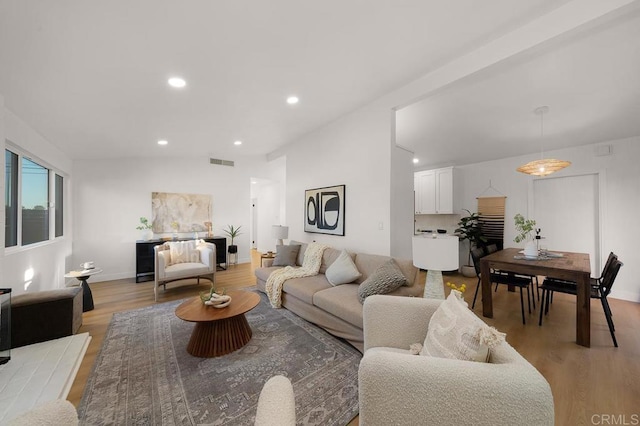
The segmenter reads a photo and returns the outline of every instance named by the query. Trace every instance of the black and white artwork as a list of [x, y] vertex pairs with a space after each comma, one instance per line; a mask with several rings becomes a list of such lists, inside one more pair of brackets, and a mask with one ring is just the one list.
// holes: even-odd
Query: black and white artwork
[[344, 225], [345, 221], [345, 184], [336, 186], [306, 190], [305, 193], [305, 205], [304, 232], [319, 233], [343, 236], [345, 235]]

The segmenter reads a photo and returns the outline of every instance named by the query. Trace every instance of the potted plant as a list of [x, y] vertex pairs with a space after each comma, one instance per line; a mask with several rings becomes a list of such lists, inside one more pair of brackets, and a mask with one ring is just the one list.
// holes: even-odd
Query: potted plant
[[524, 255], [529, 258], [533, 258], [537, 257], [538, 253], [535, 242], [536, 237], [533, 232], [539, 233], [539, 230], [535, 230], [536, 220], [526, 219], [519, 213], [514, 216], [515, 227], [518, 234], [514, 239], [514, 242], [518, 243], [525, 241]]
[[467, 240], [469, 241], [468, 257], [467, 264], [463, 265], [461, 269], [462, 274], [467, 277], [472, 277], [476, 275], [474, 267], [471, 260], [471, 252], [474, 247], [479, 247], [482, 243], [486, 243], [487, 239], [483, 236], [479, 220], [479, 216], [477, 213], [473, 213], [465, 209], [468, 214], [467, 216], [462, 217], [458, 223], [458, 227], [455, 231], [459, 236], [461, 242]]
[[146, 217], [141, 217], [139, 218], [140, 222], [140, 225], [136, 227], [136, 229], [142, 231], [141, 235], [143, 240], [149, 240], [153, 238], [152, 223], [151, 225]]
[[242, 226], [235, 227], [232, 225], [227, 225], [227, 228], [222, 231], [231, 238], [231, 243], [228, 248], [228, 252], [232, 254], [237, 253], [237, 247], [234, 243], [234, 239], [242, 233], [239, 232]]

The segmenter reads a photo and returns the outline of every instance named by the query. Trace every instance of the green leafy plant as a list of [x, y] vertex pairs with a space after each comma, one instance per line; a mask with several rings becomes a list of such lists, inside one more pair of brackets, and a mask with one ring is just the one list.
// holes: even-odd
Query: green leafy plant
[[477, 213], [473, 213], [466, 209], [465, 210], [469, 215], [462, 217], [458, 223], [458, 227], [455, 231], [459, 236], [460, 241], [469, 240], [468, 265], [471, 265], [471, 252], [474, 247], [479, 247], [482, 243], [486, 243], [487, 239], [482, 234], [481, 226], [479, 222], [479, 216]]
[[229, 245], [233, 246], [234, 244], [234, 239], [240, 235], [241, 235], [240, 228], [241, 230], [241, 226], [235, 227], [232, 225], [227, 225], [227, 228], [223, 229], [223, 232], [231, 238], [231, 244]]
[[138, 230], [143, 230], [152, 229], [152, 223], [151, 225], [146, 217], [141, 217], [139, 218], [140, 222], [140, 225], [135, 228]]
[[533, 241], [535, 237], [533, 232], [540, 232], [535, 230], [536, 220], [526, 219], [519, 213], [514, 216], [515, 228], [518, 233], [518, 235], [514, 238], [514, 242], [519, 243], [523, 241]]

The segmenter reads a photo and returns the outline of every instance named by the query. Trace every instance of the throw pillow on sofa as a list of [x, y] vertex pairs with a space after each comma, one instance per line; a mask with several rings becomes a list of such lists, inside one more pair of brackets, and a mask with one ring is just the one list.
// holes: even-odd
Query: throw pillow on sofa
[[361, 277], [361, 275], [351, 257], [346, 250], [343, 250], [338, 257], [327, 269], [324, 275], [332, 286], [350, 283]]
[[304, 259], [304, 255], [306, 251], [307, 245], [309, 244], [300, 242], [293, 240], [291, 240], [289, 244], [290, 245], [299, 245], [300, 247], [299, 251], [297, 256], [296, 265], [301, 266], [303, 263]]
[[504, 342], [506, 334], [498, 332], [495, 328], [489, 326], [468, 309], [468, 304], [458, 297], [460, 293], [452, 290], [446, 300], [442, 302], [430, 319], [427, 333], [422, 350], [419, 354], [437, 357], [462, 360], [484, 362], [489, 362], [490, 349]]
[[275, 248], [277, 249], [276, 256], [273, 262], [272, 266], [296, 266], [296, 262], [297, 256], [301, 245], [279, 245]]
[[387, 294], [397, 289], [402, 286], [407, 284], [406, 278], [402, 273], [395, 261], [390, 259], [381, 265], [364, 281], [360, 285], [358, 291], [358, 296], [361, 303], [369, 296], [375, 294]]

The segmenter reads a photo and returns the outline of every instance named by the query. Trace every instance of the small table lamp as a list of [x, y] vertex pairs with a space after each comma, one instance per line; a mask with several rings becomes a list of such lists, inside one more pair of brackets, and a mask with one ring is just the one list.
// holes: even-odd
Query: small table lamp
[[413, 265], [421, 269], [427, 270], [427, 273], [423, 297], [427, 298], [444, 299], [444, 288], [442, 276], [442, 271], [458, 270], [459, 266], [459, 240], [457, 236], [444, 235], [435, 237], [429, 235], [425, 236], [417, 236], [413, 237]]
[[272, 233], [273, 237], [277, 239], [277, 245], [283, 245], [283, 240], [288, 238], [288, 226], [274, 225], [273, 225], [272, 229]]

